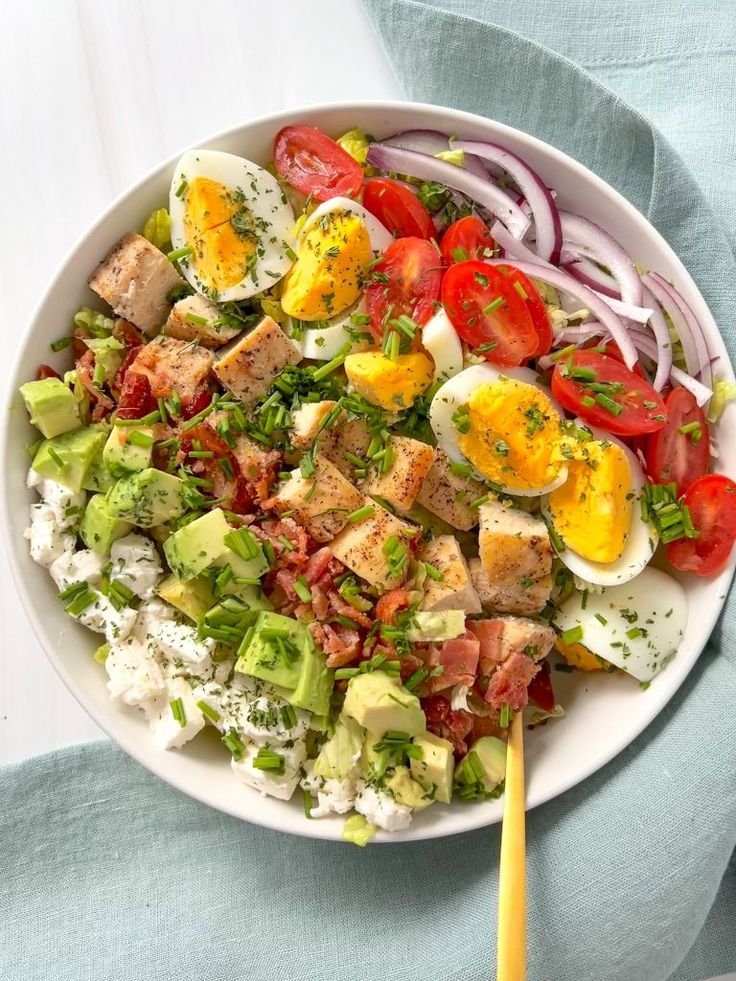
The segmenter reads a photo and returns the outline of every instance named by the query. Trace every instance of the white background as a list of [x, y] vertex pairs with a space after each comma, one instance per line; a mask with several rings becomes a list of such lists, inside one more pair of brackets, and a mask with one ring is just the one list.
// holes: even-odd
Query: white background
[[[0, 310], [3, 349], [0, 359], [0, 388], [5, 406], [13, 356], [41, 291], [76, 239], [111, 200], [162, 159], [216, 132], [258, 115], [317, 102], [401, 97], [400, 91], [358, 0], [81, 0], [0, 0]], [[15, 760], [102, 735], [56, 677], [37, 643], [18, 601], [4, 554], [0, 558], [0, 762]]]

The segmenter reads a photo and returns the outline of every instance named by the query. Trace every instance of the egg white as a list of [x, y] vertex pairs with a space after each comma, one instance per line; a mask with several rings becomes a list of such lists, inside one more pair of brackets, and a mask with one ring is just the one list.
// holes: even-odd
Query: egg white
[[[633, 581], [624, 585], [608, 586], [599, 593], [588, 593], [585, 599], [579, 591], [571, 595], [554, 614], [553, 623], [561, 631], [582, 627], [581, 643], [592, 652], [641, 681], [650, 681], [677, 651], [686, 627], [688, 615], [687, 593], [681, 584], [664, 572], [655, 568], [647, 568]], [[644, 632], [640, 637], [627, 636], [634, 627]]]
[[[367, 308], [364, 296], [361, 296], [360, 300], [350, 308], [338, 316], [326, 322], [329, 325], [321, 328], [310, 327], [306, 329], [300, 342], [303, 358], [320, 361], [328, 361], [337, 356], [346, 343], [351, 343], [350, 353], [362, 350], [372, 345], [369, 340], [356, 340], [348, 330], [351, 325], [351, 316], [355, 314], [367, 314]], [[361, 333], [368, 333], [368, 326], [355, 328]]]
[[[595, 440], [605, 440], [619, 447], [625, 455], [630, 465], [633, 495], [631, 524], [622, 556], [610, 563], [600, 563], [586, 558], [569, 548], [558, 552], [559, 558], [572, 573], [586, 582], [600, 586], [614, 586], [626, 583], [638, 576], [651, 560], [659, 540], [659, 535], [654, 526], [643, 520], [641, 512], [641, 500], [647, 482], [641, 466], [635, 455], [626, 445], [604, 430], [588, 426], [583, 420], [576, 419], [576, 425], [590, 429]], [[546, 498], [542, 503], [542, 510], [549, 522], [553, 524], [549, 503]]]
[[247, 159], [225, 152], [201, 149], [185, 152], [175, 167], [170, 191], [169, 208], [171, 219], [171, 240], [174, 250], [188, 245], [184, 222], [186, 207], [186, 195], [176, 196], [183, 180], [190, 184], [197, 177], [209, 178], [230, 189], [243, 191], [246, 204], [257, 222], [268, 224], [260, 236], [257, 264], [238, 283], [218, 291], [216, 298], [197, 275], [196, 260], [192, 258], [180, 261], [180, 268], [186, 279], [195, 290], [223, 302], [245, 299], [271, 287], [283, 277], [293, 264], [289, 254], [295, 248], [293, 211], [285, 199], [276, 179], [264, 169]]
[[[480, 385], [492, 383], [505, 376], [537, 387], [548, 397], [555, 410], [562, 418], [562, 411], [538, 382], [536, 373], [530, 369], [521, 367], [498, 369], [488, 363], [472, 365], [461, 371], [440, 387], [431, 402], [429, 412], [429, 422], [439, 445], [453, 462], [470, 463], [460, 449], [457, 431], [452, 421], [452, 416], [459, 407], [466, 404], [472, 392]], [[555, 480], [539, 488], [517, 488], [510, 485], [499, 485], [504, 492], [514, 496], [535, 497], [546, 494], [560, 486], [567, 480], [568, 470], [563, 466]], [[480, 481], [488, 480], [477, 470], [473, 472]]]
[[393, 236], [378, 219], [360, 204], [346, 197], [337, 196], [321, 203], [306, 219], [299, 229], [297, 235], [299, 244], [313, 228], [327, 215], [353, 214], [365, 224], [371, 248], [375, 256], [382, 254], [394, 240]]
[[434, 377], [435, 381], [448, 379], [458, 374], [463, 369], [463, 351], [461, 341], [444, 308], [440, 308], [423, 327], [421, 334], [422, 344], [434, 361], [435, 369]]

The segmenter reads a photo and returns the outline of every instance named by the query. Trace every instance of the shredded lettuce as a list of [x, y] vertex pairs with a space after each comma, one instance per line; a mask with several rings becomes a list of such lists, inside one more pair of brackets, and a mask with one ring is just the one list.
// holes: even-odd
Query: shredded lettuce
[[348, 131], [338, 138], [336, 142], [354, 159], [361, 165], [365, 165], [370, 140], [363, 131], [356, 128]]
[[714, 381], [713, 392], [713, 396], [711, 400], [707, 415], [708, 422], [713, 423], [718, 421], [728, 403], [736, 399], [736, 383], [723, 379], [718, 379]]
[[364, 816], [359, 814], [355, 814], [346, 819], [343, 831], [343, 839], [348, 842], [356, 845], [360, 847], [365, 847], [375, 834], [377, 828], [368, 822]]
[[143, 227], [142, 234], [152, 245], [159, 249], [164, 250], [164, 246], [170, 244], [171, 226], [171, 221], [169, 213], [166, 208], [160, 208], [153, 211], [146, 221]]
[[83, 307], [74, 315], [73, 320], [75, 327], [86, 330], [90, 335], [100, 338], [109, 336], [112, 332], [114, 324], [113, 319], [100, 312], [87, 307]]
[[434, 155], [436, 158], [463, 168], [465, 160], [464, 150], [454, 149], [452, 150], [442, 151]]

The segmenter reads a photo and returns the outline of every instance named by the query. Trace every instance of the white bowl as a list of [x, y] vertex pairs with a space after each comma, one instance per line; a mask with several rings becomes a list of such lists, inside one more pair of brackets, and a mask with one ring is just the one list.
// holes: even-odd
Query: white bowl
[[[33, 376], [40, 361], [64, 364], [64, 355], [50, 355], [49, 343], [58, 337], [81, 304], [98, 305], [99, 301], [85, 286], [88, 276], [113, 243], [126, 232], [141, 228], [148, 213], [166, 202], [174, 158], [161, 165], [114, 202], [74, 248], [45, 293], [27, 329], [11, 383], [10, 403], [3, 434], [3, 521], [11, 564], [20, 596], [39, 641], [61, 678], [90, 715], [124, 750], [159, 777], [190, 796], [236, 817], [281, 831], [318, 838], [340, 839], [343, 818], [306, 820], [300, 800], [287, 803], [264, 797], [238, 783], [231, 773], [228, 757], [217, 741], [200, 736], [181, 751], [161, 752], [155, 748], [142, 713], [112, 703], [107, 696], [104, 672], [91, 656], [100, 639], [67, 617], [47, 571], [32, 562], [23, 535], [33, 494], [25, 489], [24, 479], [29, 463], [25, 446], [36, 438], [17, 392], [18, 386]], [[559, 150], [507, 126], [451, 109], [407, 103], [361, 103], [314, 106], [257, 119], [200, 144], [267, 162], [275, 134], [284, 124], [312, 123], [334, 135], [357, 125], [379, 138], [409, 128], [435, 128], [464, 138], [493, 140], [510, 148], [531, 164], [558, 193], [559, 203], [602, 224], [637, 260], [674, 282], [697, 314], [725, 376], [733, 378], [725, 348], [706, 305], [688, 273], [668, 245], [639, 212], [605, 182]], [[683, 682], [702, 649], [719, 615], [733, 572], [733, 563], [715, 580], [686, 579], [691, 614], [678, 656], [645, 692], [630, 677], [554, 673], [555, 690], [568, 715], [560, 722], [547, 724], [527, 734], [528, 804], [531, 809], [577, 784], [617, 755], [651, 722]], [[417, 816], [407, 832], [377, 837], [385, 841], [406, 841], [451, 835], [500, 821], [503, 801], [481, 803], [438, 805]], [[736, 475], [736, 440], [720, 440], [719, 471]], [[734, 432], [736, 410], [731, 406], [719, 428]]]

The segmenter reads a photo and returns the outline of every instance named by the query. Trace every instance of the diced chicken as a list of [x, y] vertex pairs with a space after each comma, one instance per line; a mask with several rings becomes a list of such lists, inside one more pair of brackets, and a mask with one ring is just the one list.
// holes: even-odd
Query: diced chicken
[[480, 620], [468, 621], [468, 628], [480, 641], [480, 660], [481, 674], [490, 675], [496, 667], [514, 654], [521, 653], [535, 661], [543, 659], [550, 652], [555, 640], [555, 631], [547, 624], [523, 617], [503, 616]]
[[386, 543], [393, 537], [397, 538], [400, 546], [406, 547], [406, 543], [415, 533], [413, 526], [388, 512], [369, 498], [362, 498], [361, 506], [371, 506], [374, 512], [360, 521], [350, 523], [339, 533], [330, 546], [333, 555], [352, 571], [372, 585], [384, 590], [389, 590], [399, 585], [406, 577], [408, 563], [395, 560], [401, 552], [388, 555], [384, 550]]
[[310, 446], [320, 433], [320, 425], [322, 421], [338, 404], [332, 400], [324, 400], [319, 402], [305, 403], [293, 413], [293, 420], [292, 443], [296, 448], [306, 448]]
[[431, 611], [452, 610], [463, 610], [468, 614], [481, 613], [481, 604], [472, 582], [468, 565], [457, 541], [452, 535], [437, 536], [425, 544], [419, 553], [418, 558], [434, 567], [442, 576], [441, 580], [432, 579], [429, 575], [424, 584], [425, 591], [422, 609]]
[[175, 390], [182, 399], [191, 399], [200, 392], [210, 373], [214, 358], [210, 351], [183, 341], [161, 335], [153, 339], [140, 350], [130, 366], [130, 372], [146, 376], [150, 382], [151, 393], [154, 398], [168, 398]]
[[537, 580], [520, 580], [514, 585], [507, 588], [493, 586], [482, 566], [480, 559], [475, 558], [470, 560], [471, 577], [483, 608], [490, 612], [507, 613], [525, 615], [539, 613], [550, 599], [553, 583], [551, 573]]
[[218, 348], [230, 341], [241, 332], [241, 327], [222, 322], [222, 316], [218, 307], [200, 294], [193, 294], [182, 299], [173, 306], [164, 327], [164, 334], [185, 341], [197, 341], [207, 348]]
[[320, 452], [328, 459], [349, 479], [353, 479], [355, 467], [348, 457], [352, 456], [363, 459], [371, 441], [371, 434], [364, 420], [360, 419], [354, 419], [343, 422], [339, 422], [324, 432], [320, 439]]
[[416, 499], [418, 503], [453, 527], [466, 531], [478, 524], [479, 517], [477, 508], [469, 506], [485, 494], [485, 488], [478, 482], [468, 477], [458, 475], [452, 469], [450, 460], [442, 449], [436, 448], [434, 457], [434, 461], [425, 477]]
[[523, 578], [538, 580], [549, 574], [551, 570], [553, 553], [548, 531], [542, 519], [494, 500], [480, 507], [479, 555], [483, 568], [494, 587], [512, 588]]
[[265, 316], [251, 332], [242, 337], [221, 353], [214, 365], [215, 373], [222, 384], [238, 399], [247, 405], [251, 405], [265, 395], [274, 379], [286, 365], [298, 363], [302, 357], [300, 349], [283, 331], [271, 317]]
[[372, 467], [362, 489], [369, 495], [382, 498], [398, 511], [406, 512], [410, 509], [420, 490], [427, 474], [433, 464], [434, 454], [433, 448], [427, 444], [411, 438], [400, 436], [392, 436], [389, 445], [392, 456], [392, 463], [388, 470], [382, 474]]
[[306, 478], [299, 468], [292, 471], [290, 479], [284, 481], [271, 501], [278, 511], [291, 513], [299, 523], [305, 526], [314, 539], [321, 542], [330, 541], [346, 524], [348, 515], [363, 505], [363, 496], [339, 471], [333, 464], [318, 455], [315, 460], [315, 475]]
[[155, 248], [148, 240], [138, 234], [127, 234], [113, 247], [89, 279], [89, 287], [114, 309], [115, 314], [131, 322], [146, 334], [151, 335], [161, 328], [169, 314], [171, 307], [168, 296], [172, 289], [184, 283], [174, 266], [159, 249]]

